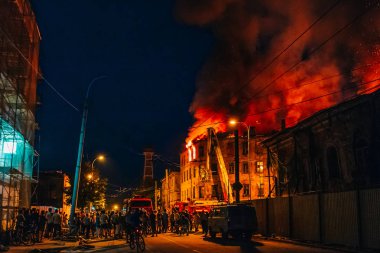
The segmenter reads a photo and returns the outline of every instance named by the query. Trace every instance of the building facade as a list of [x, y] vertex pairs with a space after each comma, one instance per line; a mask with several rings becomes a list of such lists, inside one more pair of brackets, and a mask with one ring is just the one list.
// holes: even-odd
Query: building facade
[[349, 101], [319, 112], [291, 128], [285, 129], [263, 142], [267, 148], [270, 158], [271, 169], [275, 171], [278, 178], [278, 195], [283, 195], [318, 191], [333, 192], [380, 186], [380, 90], [371, 94], [363, 95]]
[[[212, 200], [223, 200], [226, 193], [222, 193], [221, 178], [219, 174], [220, 164], [213, 149], [209, 150], [208, 139], [202, 139], [193, 142], [191, 147], [189, 147], [182, 152], [180, 158], [181, 201]], [[271, 172], [266, 169], [266, 158], [267, 160], [266, 150], [262, 148], [260, 143], [263, 139], [263, 136], [259, 136], [252, 133], [248, 144], [248, 135], [239, 136], [239, 168], [240, 182], [242, 186], [240, 193], [240, 199], [243, 201], [269, 197], [273, 194], [274, 179]], [[231, 133], [217, 134], [219, 142], [220, 149], [228, 175], [229, 184], [232, 185], [235, 181], [235, 148], [234, 137]], [[207, 160], [209, 160], [209, 166], [207, 166]], [[234, 193], [232, 192], [232, 197], [234, 198]], [[233, 203], [234, 199], [229, 199]]]
[[50, 207], [54, 209], [59, 209], [63, 213], [69, 214], [70, 210], [70, 205], [66, 204], [69, 197], [67, 193], [71, 186], [70, 179], [68, 175], [62, 171], [43, 171], [45, 172], [40, 172], [36, 190], [36, 193], [33, 195], [32, 202], [33, 207], [35, 207], [41, 210], [46, 210]]
[[40, 35], [29, 0], [0, 1], [0, 213], [2, 230], [6, 230], [11, 226], [16, 210], [20, 207], [30, 207], [31, 185], [35, 151], [33, 147], [34, 143], [34, 135], [36, 127], [35, 112], [37, 99], [36, 90], [39, 68], [39, 51]]
[[168, 174], [161, 180], [161, 204], [162, 208], [169, 210], [170, 209], [174, 206], [175, 202], [180, 201], [180, 172], [176, 171], [171, 171], [166, 173]]

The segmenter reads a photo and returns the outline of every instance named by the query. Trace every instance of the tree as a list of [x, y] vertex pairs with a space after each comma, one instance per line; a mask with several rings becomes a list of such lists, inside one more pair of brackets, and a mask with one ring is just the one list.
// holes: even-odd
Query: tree
[[[82, 164], [80, 180], [79, 190], [78, 194], [77, 207], [82, 209], [89, 206], [91, 202], [97, 209], [101, 209], [105, 207], [105, 195], [108, 182], [108, 179], [101, 177], [100, 172], [96, 167], [92, 170], [91, 166], [91, 162], [83, 162]], [[72, 186], [70, 190], [66, 193], [72, 197], [73, 177], [71, 177], [71, 184]], [[71, 197], [66, 200], [69, 205], [71, 202]]]

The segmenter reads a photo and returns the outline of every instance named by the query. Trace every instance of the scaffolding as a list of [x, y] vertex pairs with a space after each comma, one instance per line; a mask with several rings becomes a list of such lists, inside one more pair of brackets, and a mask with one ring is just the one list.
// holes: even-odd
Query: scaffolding
[[19, 207], [30, 207], [31, 184], [33, 177], [33, 169], [35, 152], [33, 147], [34, 143], [34, 134], [36, 129], [35, 116], [36, 103], [37, 99], [36, 91], [39, 69], [38, 64], [40, 35], [29, 0], [0, 0], [0, 7], [0, 204], [1, 232], [13, 226], [14, 217]]

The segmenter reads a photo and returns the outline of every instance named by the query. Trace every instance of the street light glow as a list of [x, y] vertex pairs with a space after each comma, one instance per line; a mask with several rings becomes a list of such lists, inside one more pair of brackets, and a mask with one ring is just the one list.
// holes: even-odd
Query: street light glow
[[99, 155], [98, 158], [101, 162], [102, 161], [106, 158], [102, 155]]
[[93, 177], [93, 175], [92, 174], [88, 174], [87, 177], [90, 181]]
[[113, 207], [114, 210], [118, 210], [119, 207], [116, 203]]
[[234, 126], [238, 123], [237, 120], [233, 119], [232, 118], [229, 122], [230, 125]]

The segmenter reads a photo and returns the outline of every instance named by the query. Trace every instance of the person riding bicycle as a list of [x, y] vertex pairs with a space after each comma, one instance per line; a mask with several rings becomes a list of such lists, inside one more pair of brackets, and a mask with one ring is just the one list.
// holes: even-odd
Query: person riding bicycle
[[187, 235], [189, 231], [190, 221], [187, 215], [185, 214], [187, 213], [182, 213], [180, 217], [179, 224], [181, 228], [181, 231], [179, 232], [187, 233]]
[[141, 212], [138, 210], [133, 209], [129, 211], [126, 216], [126, 233], [127, 243], [129, 240], [129, 238], [133, 231], [140, 226], [141, 222], [140, 220]]

